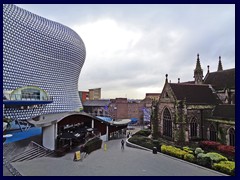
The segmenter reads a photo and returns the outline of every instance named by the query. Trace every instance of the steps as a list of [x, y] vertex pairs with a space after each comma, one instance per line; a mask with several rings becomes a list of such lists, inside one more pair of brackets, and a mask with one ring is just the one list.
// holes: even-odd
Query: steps
[[9, 157], [13, 155], [11, 154], [15, 154], [14, 153], [17, 148], [16, 144], [14, 143], [10, 143], [8, 144], [4, 144], [3, 153], [3, 157]]
[[27, 149], [23, 152], [12, 157], [9, 161], [12, 162], [19, 162], [26, 161], [38, 158], [49, 156], [53, 154], [53, 151], [50, 150], [32, 141], [29, 145]]

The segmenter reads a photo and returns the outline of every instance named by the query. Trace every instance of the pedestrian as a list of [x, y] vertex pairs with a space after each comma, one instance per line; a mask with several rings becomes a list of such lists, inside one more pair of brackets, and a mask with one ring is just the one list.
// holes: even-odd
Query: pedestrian
[[121, 145], [121, 149], [124, 149], [124, 140], [122, 138]]

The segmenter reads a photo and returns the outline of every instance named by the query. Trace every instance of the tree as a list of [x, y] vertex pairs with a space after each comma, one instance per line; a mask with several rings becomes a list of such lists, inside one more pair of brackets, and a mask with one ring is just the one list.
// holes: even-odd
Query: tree
[[151, 115], [152, 131], [152, 135], [153, 139], [157, 139], [158, 137], [158, 108], [159, 102], [155, 100], [153, 100], [152, 103], [152, 110]]

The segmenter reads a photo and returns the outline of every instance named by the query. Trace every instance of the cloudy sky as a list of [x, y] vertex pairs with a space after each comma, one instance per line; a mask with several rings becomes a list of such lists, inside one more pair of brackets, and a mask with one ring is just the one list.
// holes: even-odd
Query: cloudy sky
[[170, 82], [177, 82], [178, 76], [182, 81], [189, 81], [193, 80], [193, 73], [196, 63], [197, 52], [200, 54], [201, 65], [205, 75], [207, 71], [207, 65], [210, 65], [210, 72], [217, 71], [218, 57], [222, 56], [223, 69], [235, 68], [235, 5], [226, 4], [218, 5], [172, 5], [168, 4], [140, 5], [93, 5], [87, 4], [69, 5], [45, 4], [47, 5], [27, 4], [18, 4], [18, 6], [51, 20], [56, 21], [69, 27], [76, 31], [84, 41], [86, 48], [87, 56], [79, 78], [79, 90], [87, 90], [91, 88], [102, 87], [102, 98], [113, 98], [118, 97], [137, 98], [141, 99], [145, 97], [145, 93], [161, 93], [165, 79], [165, 74], [168, 74]]

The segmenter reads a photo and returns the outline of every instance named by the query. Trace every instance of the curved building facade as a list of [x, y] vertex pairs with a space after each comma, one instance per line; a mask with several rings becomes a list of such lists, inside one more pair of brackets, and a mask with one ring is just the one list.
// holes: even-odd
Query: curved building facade
[[3, 90], [10, 92], [23, 87], [38, 87], [48, 94], [52, 99], [52, 103], [46, 105], [46, 108], [33, 111], [33, 109], [14, 109], [14, 116], [12, 108], [6, 108], [4, 113], [8, 117], [22, 119], [27, 119], [33, 116], [44, 114], [63, 112], [69, 112], [79, 110], [82, 106], [78, 93], [78, 81], [81, 69], [84, 63], [86, 54], [85, 46], [81, 38], [72, 29], [60, 24], [49, 20], [22, 9], [14, 5], [5, 4], [3, 7]]

